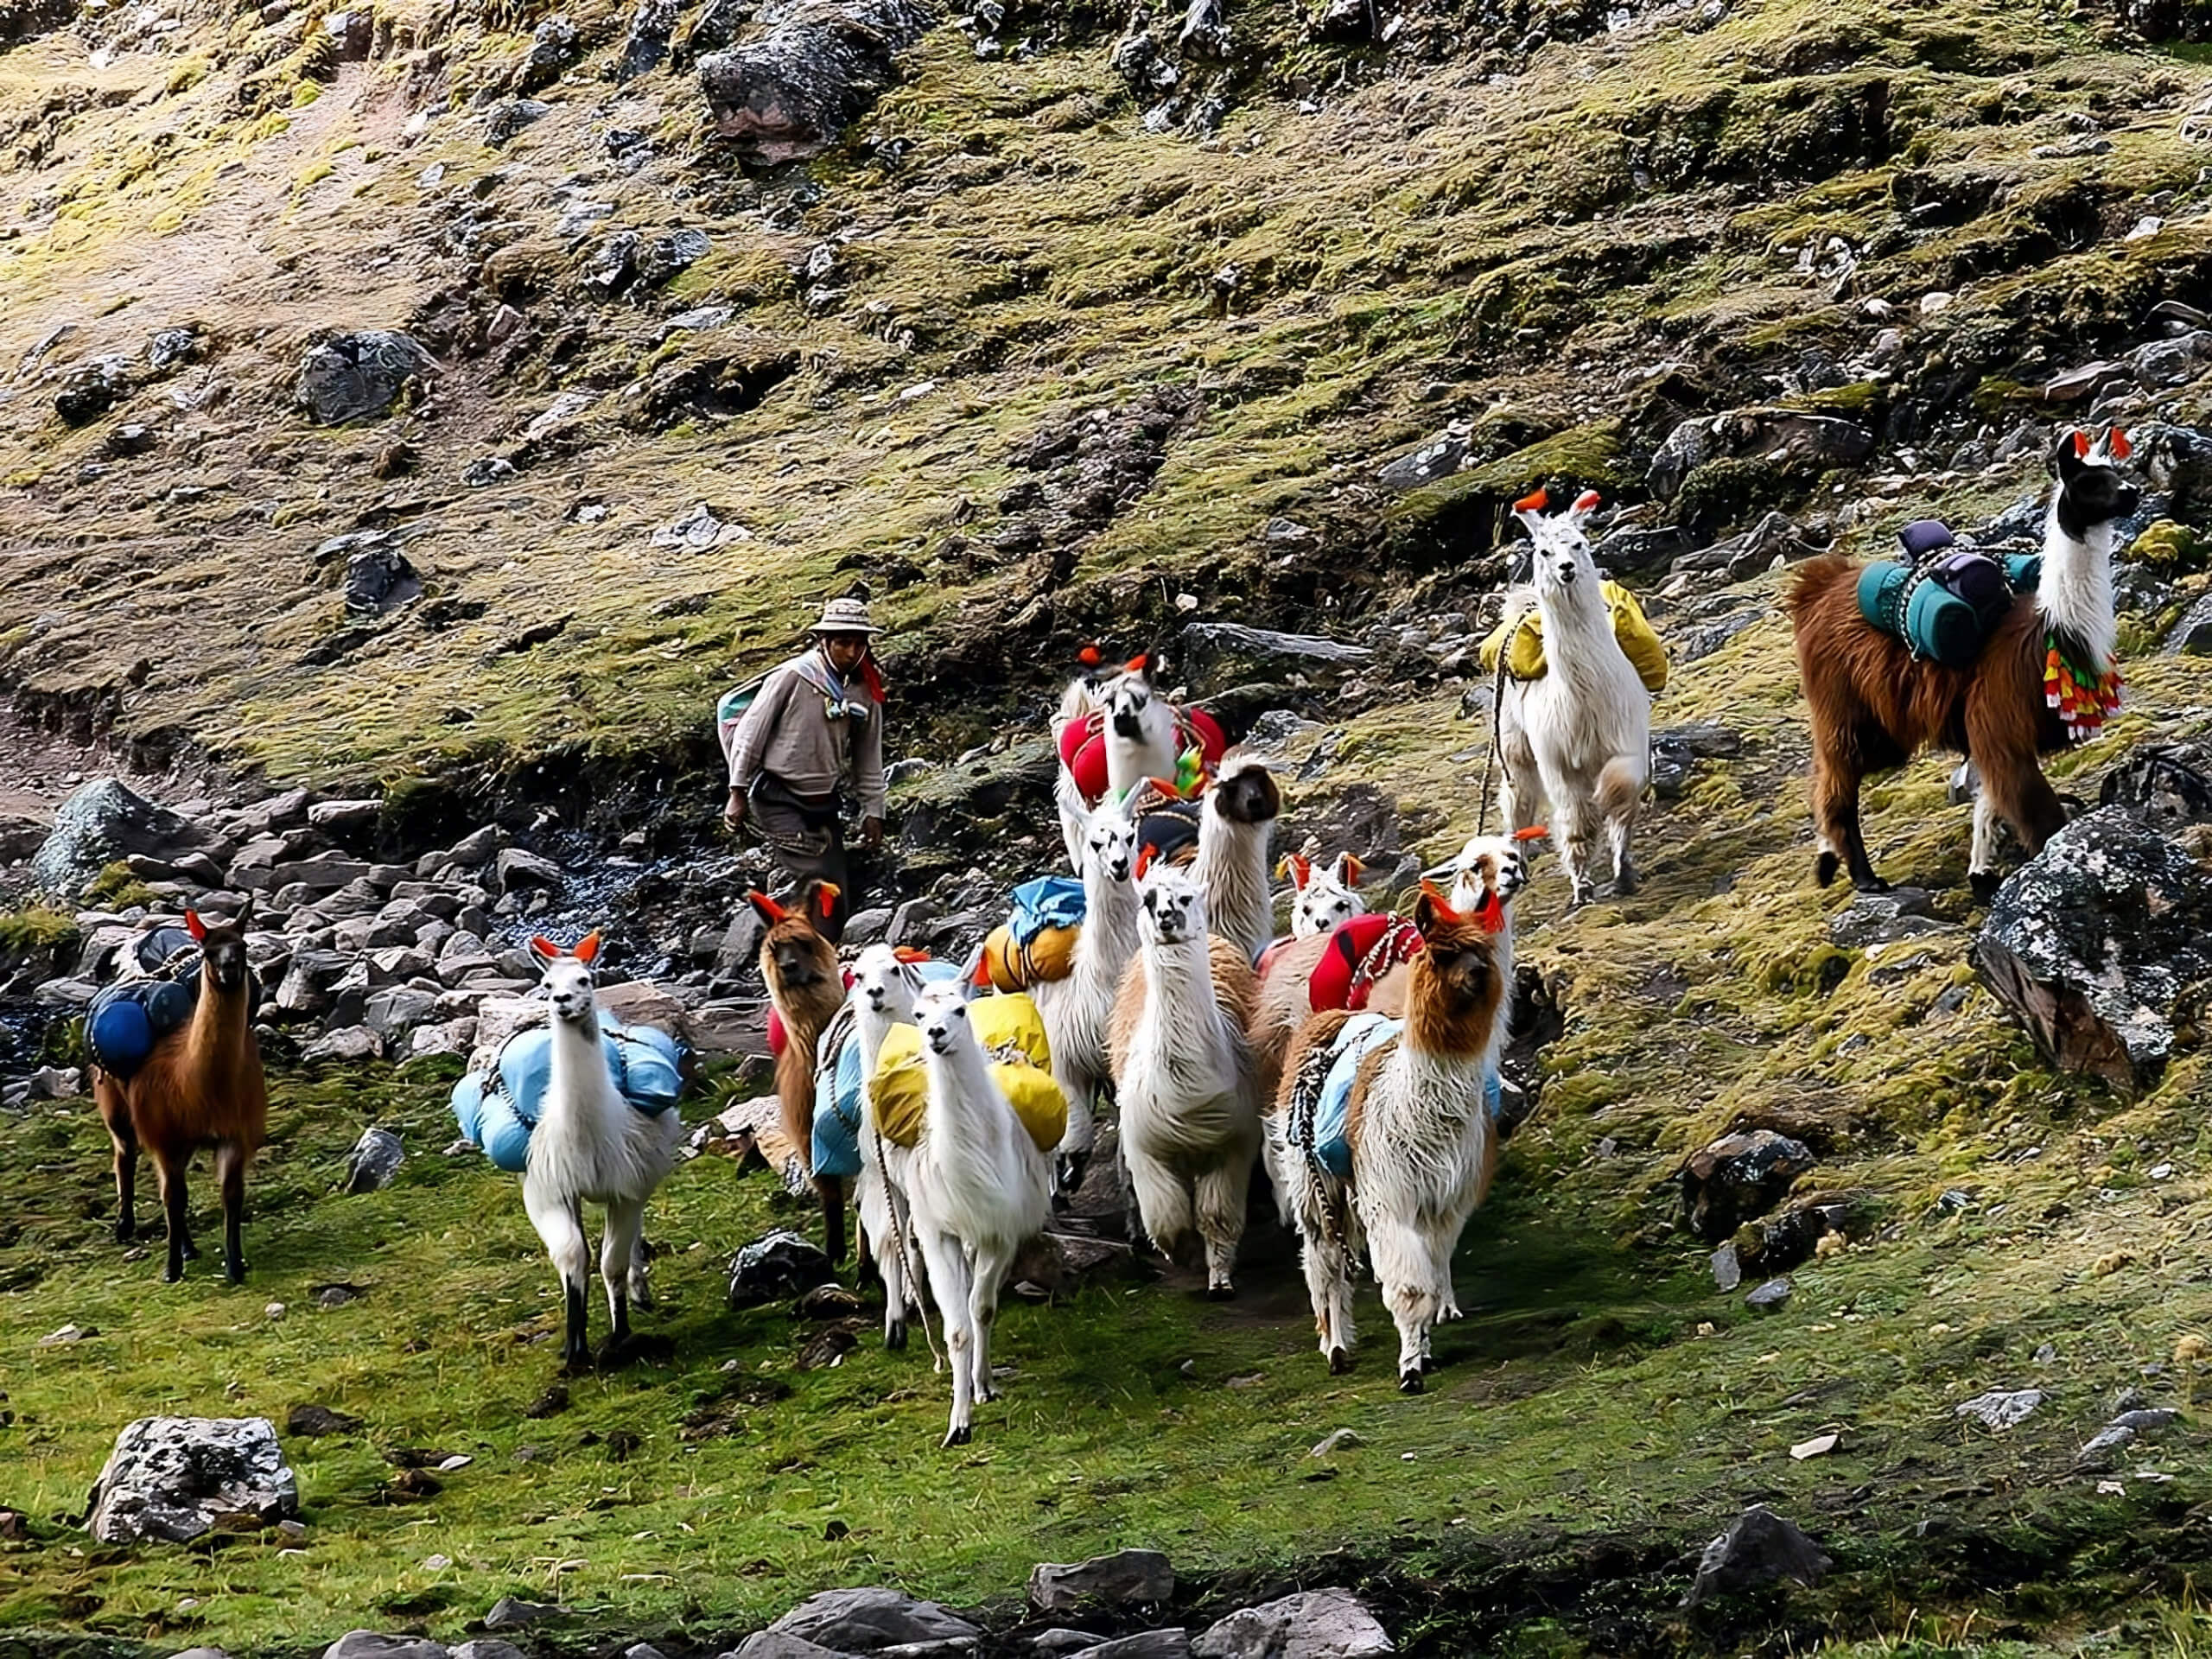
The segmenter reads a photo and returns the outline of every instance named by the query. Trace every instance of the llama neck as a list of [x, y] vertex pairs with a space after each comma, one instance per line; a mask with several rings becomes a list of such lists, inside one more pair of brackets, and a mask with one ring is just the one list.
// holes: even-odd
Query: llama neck
[[228, 994], [218, 988], [212, 978], [203, 976], [200, 993], [187, 1029], [187, 1044], [194, 1052], [230, 1059], [242, 1052], [251, 1028], [246, 1012], [250, 997], [245, 987]]
[[963, 1162], [978, 1160], [995, 1144], [990, 1108], [999, 1091], [981, 1048], [972, 1039], [957, 1043], [943, 1055], [924, 1046], [927, 1073], [928, 1111], [924, 1135], [941, 1154]]
[[1192, 1019], [1214, 1014], [1217, 1006], [1208, 938], [1201, 938], [1169, 944], [1153, 941], [1143, 944], [1149, 1001], [1155, 1006]]
[[2083, 667], [2107, 668], [2116, 661], [2117, 637], [2111, 563], [2114, 527], [2110, 522], [2092, 526], [2080, 540], [2069, 534], [2061, 524], [2056, 498], [2047, 516], [2037, 602], [2044, 626], [2069, 637], [2092, 652], [2097, 661]]
[[574, 1022], [556, 1017], [551, 1020], [548, 1090], [541, 1109], [541, 1123], [568, 1128], [580, 1128], [590, 1121], [586, 1103], [598, 1103], [612, 1088], [599, 1038], [599, 1027], [595, 1008], [584, 1021]]
[[1120, 973], [1137, 950], [1139, 906], [1133, 882], [1111, 879], [1095, 860], [1085, 859], [1086, 911], [1077, 945], [1077, 969], [1092, 979], [1110, 984], [1118, 981]]
[[913, 1012], [911, 1007], [904, 1009], [887, 1008], [879, 1012], [863, 1003], [856, 1011], [855, 1021], [855, 1039], [859, 1043], [863, 1077], [872, 1079], [875, 1073], [880, 1048], [890, 1031], [896, 1025], [912, 1022]]
[[1268, 882], [1268, 850], [1273, 823], [1246, 824], [1233, 822], [1209, 806], [1202, 819], [1198, 849], [1190, 869], [1192, 881], [1205, 889], [1214, 931], [1234, 941], [1252, 956], [1273, 938], [1274, 902]]
[[1590, 683], [1596, 676], [1597, 671], [1615, 657], [1626, 661], [1612, 629], [1611, 613], [1595, 577], [1586, 581], [1579, 578], [1567, 590], [1538, 588], [1538, 605], [1541, 618], [1546, 671], [1572, 682]]
[[1156, 700], [1148, 705], [1141, 722], [1142, 736], [1133, 741], [1114, 731], [1109, 716], [1107, 729], [1109, 788], [1121, 796], [1150, 776], [1172, 777], [1176, 762], [1174, 716], [1166, 705]]

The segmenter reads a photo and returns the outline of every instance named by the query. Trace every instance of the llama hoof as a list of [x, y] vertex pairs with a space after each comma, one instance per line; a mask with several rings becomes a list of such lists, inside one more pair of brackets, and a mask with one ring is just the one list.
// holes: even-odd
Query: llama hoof
[[908, 1343], [907, 1327], [902, 1320], [891, 1325], [887, 1328], [885, 1335], [885, 1348], [890, 1351], [905, 1351]]
[[1346, 1350], [1339, 1347], [1330, 1350], [1328, 1358], [1329, 1369], [1332, 1375], [1341, 1376], [1349, 1374], [1352, 1368], [1351, 1357]]
[[943, 1447], [947, 1449], [957, 1446], [967, 1446], [972, 1442], [972, 1428], [963, 1425], [950, 1428], [942, 1444]]
[[1226, 1281], [1210, 1283], [1206, 1294], [1208, 1300], [1219, 1302], [1236, 1300], [1237, 1292], [1233, 1283]]
[[1425, 1376], [1434, 1373], [1439, 1368], [1439, 1363], [1433, 1355], [1424, 1353], [1420, 1361], [1420, 1371]]
[[1633, 871], [1625, 871], [1618, 874], [1612, 887], [1613, 894], [1618, 897], [1633, 897], [1639, 890], [1640, 881]]
[[119, 1243], [129, 1244], [136, 1240], [137, 1230], [134, 1221], [127, 1217], [118, 1220], [113, 1230], [114, 1239]]
[[172, 1284], [180, 1283], [184, 1275], [181, 1263], [173, 1262], [164, 1267], [163, 1280], [165, 1283]]
[[1815, 872], [1816, 884], [1823, 888], [1832, 885], [1840, 868], [1840, 859], [1833, 852], [1822, 851], [1817, 857]]
[[228, 1283], [233, 1286], [242, 1285], [247, 1278], [247, 1266], [243, 1259], [226, 1265], [226, 1277]]
[[182, 1260], [188, 1262], [199, 1260], [201, 1253], [196, 1245], [188, 1238], [183, 1243], [180, 1248], [180, 1255]]
[[1986, 905], [1993, 901], [2001, 883], [2001, 879], [1996, 872], [1969, 872], [1969, 885], [1972, 894], [1976, 902]]
[[1891, 884], [1885, 880], [1875, 875], [1870, 874], [1863, 878], [1853, 877], [1853, 885], [1855, 891], [1863, 893], [1885, 893], [1891, 891]]
[[1399, 1391], [1407, 1395], [1420, 1395], [1425, 1392], [1425, 1382], [1421, 1372], [1418, 1369], [1402, 1372], [1399, 1381]]

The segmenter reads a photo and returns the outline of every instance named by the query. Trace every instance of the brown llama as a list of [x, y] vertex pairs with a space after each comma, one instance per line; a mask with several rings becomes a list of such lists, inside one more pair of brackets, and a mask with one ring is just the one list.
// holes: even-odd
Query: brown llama
[[1858, 807], [1861, 781], [1869, 772], [1900, 766], [1921, 750], [1936, 746], [1967, 755], [1980, 776], [1969, 860], [1970, 881], [1978, 897], [1994, 893], [1997, 819], [2009, 823], [2031, 857], [2064, 823], [2063, 809], [2039, 766], [2038, 754], [2092, 734], [2117, 694], [2118, 675], [2111, 565], [2114, 524], [2136, 512], [2139, 495], [2117, 469], [2130, 450], [2117, 429], [2094, 442], [2080, 430], [2062, 435], [2052, 458], [2057, 485], [2046, 520], [2040, 581], [2033, 591], [2017, 594], [1971, 667], [1957, 668], [1916, 658], [1910, 646], [1866, 620], [1856, 598], [1862, 566], [1843, 556], [1822, 556], [1801, 566], [1787, 596], [1813, 734], [1812, 805], [1819, 845], [1815, 880], [1826, 887], [1842, 866], [1859, 891], [1884, 891], [1863, 842]]
[[809, 882], [794, 910], [757, 891], [748, 894], [749, 902], [769, 925], [760, 948], [759, 964], [772, 1004], [784, 1026], [785, 1043], [774, 1062], [781, 1130], [796, 1149], [802, 1170], [812, 1179], [822, 1205], [827, 1252], [833, 1262], [844, 1259], [847, 1239], [844, 1183], [841, 1178], [812, 1175], [811, 1152], [817, 1051], [820, 1036], [846, 1001], [846, 988], [836, 948], [817, 927], [815, 917], [829, 918], [841, 895], [836, 885], [818, 879]]
[[135, 1194], [137, 1154], [142, 1144], [156, 1168], [166, 1219], [168, 1250], [164, 1280], [174, 1283], [182, 1277], [184, 1261], [199, 1254], [189, 1238], [186, 1173], [192, 1154], [212, 1146], [224, 1217], [224, 1259], [227, 1281], [240, 1284], [247, 1273], [240, 1241], [245, 1173], [266, 1135], [267, 1087], [251, 1016], [251, 990], [244, 931], [254, 904], [251, 895], [233, 922], [210, 925], [188, 911], [187, 925], [203, 951], [199, 995], [191, 1020], [163, 1038], [127, 1082], [94, 1065], [91, 1070], [95, 1102], [112, 1138], [118, 1210], [115, 1236], [125, 1243], [136, 1237]]

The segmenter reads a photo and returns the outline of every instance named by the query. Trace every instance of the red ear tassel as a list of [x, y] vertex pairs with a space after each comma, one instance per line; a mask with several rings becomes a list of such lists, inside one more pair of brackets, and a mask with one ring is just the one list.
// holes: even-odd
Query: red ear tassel
[[1529, 842], [1544, 838], [1548, 836], [1548, 827], [1541, 825], [1536, 825], [1515, 831], [1511, 838], [1516, 842]]
[[1498, 894], [1493, 891], [1486, 894], [1483, 903], [1476, 912], [1476, 921], [1485, 931], [1494, 934], [1502, 932], [1504, 928], [1504, 917], [1503, 903]]
[[1149, 660], [1148, 653], [1141, 653], [1128, 660], [1125, 666], [1126, 671], [1135, 674], [1142, 674], [1147, 671]]
[[2076, 429], [2073, 436], [2074, 446], [2077, 457], [2087, 458], [2090, 451], [2092, 442], [2087, 432]]
[[575, 945], [571, 953], [579, 960], [588, 964], [594, 961], [601, 950], [601, 934], [594, 929]]
[[531, 948], [537, 954], [549, 958], [556, 958], [567, 954], [560, 945], [542, 936], [534, 936], [531, 942]]
[[747, 893], [748, 901], [773, 924], [786, 919], [788, 912], [779, 902], [758, 890], [753, 890]]
[[1094, 643], [1084, 645], [1077, 654], [1079, 662], [1084, 667], [1096, 669], [1103, 660], [1103, 654], [1098, 645]]
[[204, 941], [207, 931], [205, 924], [195, 910], [188, 909], [186, 915], [187, 928], [194, 941]]
[[1584, 493], [1577, 498], [1573, 505], [1576, 510], [1586, 512], [1594, 509], [1600, 504], [1601, 498], [1598, 490], [1591, 489]]
[[1364, 874], [1366, 866], [1357, 856], [1346, 854], [1342, 861], [1344, 880], [1348, 886], [1357, 887]]
[[2124, 431], [2115, 426], [2109, 433], [2108, 446], [2110, 453], [2115, 460], [2125, 461], [2131, 455], [2133, 446]]
[[842, 897], [842, 888], [833, 882], [821, 881], [817, 890], [821, 912], [825, 921], [832, 915], [835, 904]]
[[1460, 924], [1464, 919], [1449, 904], [1445, 896], [1433, 882], [1424, 880], [1421, 886], [1421, 892], [1430, 902], [1439, 920], [1448, 926]]
[[1311, 879], [1311, 868], [1309, 861], [1297, 854], [1285, 855], [1281, 866], [1288, 874], [1295, 888], [1302, 893]]
[[913, 964], [929, 962], [931, 958], [927, 951], [917, 947], [901, 945], [894, 948], [893, 952], [895, 959], [902, 963]]
[[1137, 880], [1145, 879], [1157, 850], [1154, 846], [1148, 842], [1141, 847], [1135, 868], [1135, 875]]
[[1548, 498], [1547, 489], [1541, 487], [1514, 503], [1514, 512], [1541, 512], [1546, 508]]

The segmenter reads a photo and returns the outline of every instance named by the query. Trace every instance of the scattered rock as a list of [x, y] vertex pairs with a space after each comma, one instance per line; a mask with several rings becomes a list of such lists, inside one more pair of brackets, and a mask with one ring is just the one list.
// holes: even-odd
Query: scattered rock
[[121, 397], [127, 386], [125, 361], [119, 358], [103, 358], [79, 366], [67, 376], [54, 397], [54, 409], [65, 423], [73, 428], [85, 426], [108, 410]]
[[1160, 1603], [1173, 1597], [1176, 1580], [1167, 1555], [1148, 1549], [1125, 1549], [1112, 1554], [1092, 1558], [1077, 1565], [1042, 1563], [1033, 1567], [1027, 1585], [1031, 1606], [1045, 1613], [1065, 1613], [1087, 1603]]
[[252, 1516], [265, 1523], [298, 1516], [297, 1481], [283, 1458], [273, 1426], [265, 1419], [207, 1419], [149, 1417], [131, 1423], [121, 1433], [92, 1491], [87, 1529], [102, 1542], [188, 1541], [213, 1529], [224, 1516]]
[[566, 1616], [568, 1610], [559, 1605], [537, 1603], [505, 1596], [496, 1603], [484, 1618], [485, 1628], [493, 1630], [524, 1628]]
[[136, 793], [118, 779], [103, 777], [79, 786], [57, 808], [51, 830], [30, 861], [30, 875], [42, 890], [73, 901], [107, 864], [135, 853], [159, 856], [202, 843], [205, 835], [179, 815]]
[[1180, 639], [1182, 652], [1178, 671], [1195, 682], [1220, 685], [1238, 684], [1297, 673], [1330, 677], [1373, 657], [1372, 648], [1315, 635], [1289, 633], [1220, 621], [1199, 621], [1185, 625]]
[[1745, 1305], [1757, 1312], [1770, 1312], [1777, 1310], [1787, 1303], [1792, 1293], [1791, 1283], [1787, 1278], [1775, 1278], [1762, 1283], [1745, 1296]]
[[579, 35], [574, 22], [565, 16], [556, 16], [542, 20], [532, 31], [532, 45], [512, 83], [518, 92], [530, 94], [554, 83], [581, 55]]
[[1187, 1630], [1178, 1627], [1136, 1633], [1081, 1649], [1088, 1659], [1186, 1659], [1192, 1650]]
[[1876, 441], [1873, 433], [1855, 422], [1771, 407], [1751, 407], [1683, 422], [1670, 433], [1654, 456], [1647, 478], [1650, 488], [1661, 499], [1674, 499], [1692, 471], [1714, 461], [1754, 458], [1811, 472], [1854, 465], [1872, 454]]
[[365, 1129], [349, 1156], [344, 1190], [347, 1194], [359, 1194], [380, 1190], [390, 1184], [404, 1159], [404, 1150], [399, 1136], [389, 1129], [373, 1126]]
[[892, 1589], [873, 1586], [829, 1591], [812, 1597], [772, 1624], [766, 1634], [794, 1637], [841, 1651], [870, 1653], [898, 1644], [973, 1642], [982, 1635], [978, 1627], [947, 1611], [937, 1603], [918, 1599]]
[[2013, 1391], [1992, 1390], [1955, 1406], [1955, 1415], [1977, 1420], [1993, 1430], [2006, 1430], [2024, 1421], [2043, 1404], [2047, 1397], [2041, 1390], [2028, 1389]]
[[1392, 1651], [1389, 1637], [1370, 1611], [1352, 1592], [1338, 1587], [1303, 1592], [1232, 1614], [1211, 1626], [1190, 1645], [1198, 1659], [1360, 1659]]
[[2167, 633], [2160, 647], [2166, 655], [2212, 656], [2212, 593], [2196, 599]]
[[2099, 804], [2107, 806], [2123, 806], [2150, 824], [2171, 833], [2186, 824], [2212, 822], [2212, 743], [2145, 744], [2133, 750], [2103, 779]]
[[1332, 1455], [1340, 1450], [1354, 1448], [1364, 1444], [1363, 1439], [1353, 1429], [1347, 1427], [1333, 1431], [1310, 1449], [1308, 1456], [1316, 1459]]
[[348, 1414], [317, 1404], [303, 1403], [292, 1408], [288, 1414], [285, 1432], [295, 1436], [310, 1438], [358, 1432], [364, 1425], [361, 1420]]
[[309, 349], [301, 362], [295, 397], [317, 424], [332, 425], [380, 415], [391, 408], [409, 380], [435, 377], [437, 362], [422, 344], [403, 332], [372, 330], [337, 334]]
[[765, 35], [740, 47], [701, 59], [697, 71], [718, 130], [732, 141], [741, 159], [758, 166], [810, 159], [827, 149], [849, 123], [872, 105], [897, 78], [895, 54], [918, 40], [933, 18], [917, 0], [798, 0]]
[[421, 1637], [385, 1635], [363, 1629], [348, 1632], [325, 1649], [321, 1659], [449, 1659], [446, 1647]]
[[1829, 935], [1833, 943], [1844, 949], [1859, 949], [1909, 938], [1955, 931], [1954, 927], [1934, 918], [1932, 897], [1924, 890], [1909, 887], [1892, 888], [1886, 892], [1854, 893], [1848, 906], [1830, 918]]
[[1656, 729], [1650, 734], [1650, 781], [1656, 798], [1666, 800], [1678, 799], [1685, 793], [1696, 760], [1734, 758], [1742, 752], [1742, 735], [1732, 728], [1708, 721]]
[[677, 0], [641, 0], [632, 17], [632, 24], [614, 69], [613, 79], [620, 84], [655, 69], [669, 52], [671, 37], [680, 12]]
[[[703, 232], [686, 228], [642, 243], [634, 260], [635, 280], [642, 286], [650, 288], [663, 285], [709, 252], [710, 240]], [[663, 0], [646, 0], [648, 9]]]
[[1715, 1243], [1732, 1234], [1742, 1223], [1771, 1210], [1799, 1177], [1813, 1167], [1816, 1160], [1803, 1143], [1764, 1128], [1727, 1134], [1691, 1155], [1678, 1172], [1686, 1224], [1700, 1237]]
[[1694, 1580], [1682, 1605], [1695, 1608], [1713, 1596], [1755, 1588], [1788, 1578], [1808, 1586], [1817, 1586], [1833, 1562], [1799, 1527], [1763, 1505], [1755, 1505], [1707, 1546]]
[[359, 1025], [335, 1029], [308, 1044], [302, 1052], [302, 1061], [350, 1063], [378, 1058], [383, 1053], [383, 1040], [377, 1033]]
[[732, 1259], [729, 1272], [729, 1305], [735, 1310], [799, 1294], [835, 1279], [835, 1268], [823, 1251], [798, 1234], [779, 1229], [740, 1249]]
[[549, 859], [518, 848], [506, 848], [498, 854], [495, 864], [495, 876], [499, 891], [504, 894], [524, 888], [557, 890], [564, 880], [559, 866]]
[[2212, 879], [2177, 844], [2120, 807], [2103, 807], [2072, 822], [2000, 887], [1971, 953], [1983, 982], [2018, 1015], [2044, 1053], [2057, 1066], [2101, 1076], [2123, 1088], [2148, 1087], [2172, 1054], [2191, 989], [2212, 978]]
[[517, 98], [495, 106], [484, 120], [484, 143], [493, 149], [503, 148], [524, 130], [552, 112], [552, 105], [534, 99]]

